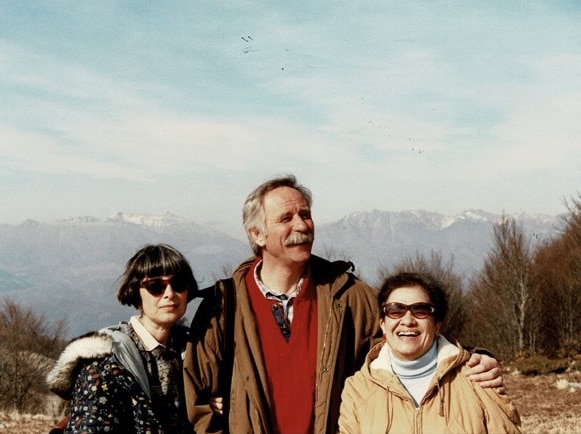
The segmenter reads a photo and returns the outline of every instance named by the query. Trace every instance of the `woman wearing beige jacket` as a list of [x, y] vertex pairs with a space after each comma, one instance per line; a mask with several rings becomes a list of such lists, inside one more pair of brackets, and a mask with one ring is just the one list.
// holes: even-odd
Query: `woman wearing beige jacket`
[[387, 278], [379, 292], [380, 324], [386, 340], [371, 349], [362, 368], [354, 376], [347, 378], [342, 395], [339, 423], [339, 433], [520, 433], [520, 417], [508, 396], [499, 394], [493, 389], [484, 389], [467, 378], [465, 362], [471, 355], [458, 344], [454, 344], [439, 334], [448, 308], [445, 293], [441, 284], [427, 275], [412, 273], [401, 273]]

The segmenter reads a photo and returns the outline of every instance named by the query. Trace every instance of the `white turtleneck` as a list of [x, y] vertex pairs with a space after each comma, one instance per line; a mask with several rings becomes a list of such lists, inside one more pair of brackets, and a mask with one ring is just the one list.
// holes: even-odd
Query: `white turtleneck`
[[437, 368], [437, 358], [438, 346], [436, 340], [428, 351], [418, 359], [411, 361], [404, 361], [397, 359], [391, 352], [391, 365], [394, 373], [396, 374], [400, 381], [412, 397], [417, 408], [426, 393], [432, 378]]

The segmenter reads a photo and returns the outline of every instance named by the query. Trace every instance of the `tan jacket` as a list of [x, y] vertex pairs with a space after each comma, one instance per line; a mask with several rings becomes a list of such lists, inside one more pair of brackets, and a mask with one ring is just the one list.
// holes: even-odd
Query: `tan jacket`
[[339, 424], [339, 433], [360, 433], [364, 434], [385, 433], [438, 433], [520, 433], [520, 416], [507, 395], [500, 395], [490, 388], [484, 389], [467, 378], [465, 362], [469, 359], [469, 353], [440, 336], [439, 342], [437, 371], [433, 378], [426, 394], [417, 409], [409, 394], [391, 370], [370, 368], [371, 362], [377, 358], [383, 345], [381, 343], [372, 348], [361, 370], [347, 380], [342, 396]]
[[[347, 272], [352, 265], [344, 261], [330, 262], [312, 255], [309, 261], [311, 275], [310, 284], [316, 287], [318, 308], [318, 354], [317, 358], [314, 433], [334, 433], [337, 429], [341, 392], [346, 378], [354, 373], [362, 364], [366, 354], [380, 334], [377, 320], [378, 314], [375, 290]], [[231, 433], [274, 433], [274, 422], [272, 418], [272, 403], [269, 394], [263, 357], [244, 278], [255, 258], [251, 258], [242, 264], [233, 275], [236, 289], [236, 310], [234, 334], [234, 364], [230, 400], [229, 428]], [[210, 317], [208, 326], [202, 330], [192, 330], [193, 338], [186, 351], [185, 368], [185, 386], [189, 417], [198, 433], [221, 432], [224, 422], [210, 412], [208, 402], [209, 396], [220, 396], [217, 377], [223, 328], [223, 317], [219, 314]]]

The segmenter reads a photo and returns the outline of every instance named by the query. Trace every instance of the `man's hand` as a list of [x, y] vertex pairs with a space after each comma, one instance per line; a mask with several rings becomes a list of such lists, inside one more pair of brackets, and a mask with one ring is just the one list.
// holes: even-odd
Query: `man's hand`
[[210, 398], [210, 403], [209, 401], [210, 409], [211, 409], [213, 413], [221, 415], [223, 414], [223, 398], [221, 397], [212, 397], [214, 398]]
[[495, 388], [499, 394], [503, 394], [505, 391], [505, 387], [502, 375], [502, 370], [498, 361], [494, 358], [484, 354], [473, 353], [466, 364], [470, 369], [468, 376], [470, 380], [477, 382], [482, 388]]

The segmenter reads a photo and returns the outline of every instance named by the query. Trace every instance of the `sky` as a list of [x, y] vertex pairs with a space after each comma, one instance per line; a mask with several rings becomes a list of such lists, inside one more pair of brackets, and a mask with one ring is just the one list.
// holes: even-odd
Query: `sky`
[[495, 213], [539, 213], [555, 215], [566, 211], [566, 201], [578, 197], [581, 185], [581, 2], [574, 1], [300, 1], [42, 1], [0, 0], [0, 223], [18, 224], [28, 219], [49, 222], [83, 216], [106, 218], [120, 212], [158, 215], [169, 212], [197, 222], [240, 222], [243, 200], [254, 187], [275, 175], [292, 173], [314, 193], [314, 221], [331, 222], [356, 211], [421, 209], [451, 215], [473, 208]]

